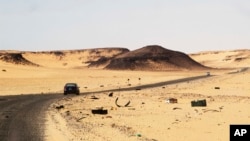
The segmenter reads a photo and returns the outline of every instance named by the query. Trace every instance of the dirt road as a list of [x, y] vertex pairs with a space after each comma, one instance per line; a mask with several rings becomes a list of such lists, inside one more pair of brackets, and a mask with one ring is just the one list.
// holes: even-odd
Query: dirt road
[[45, 113], [48, 107], [53, 101], [54, 100], [62, 96], [63, 95], [59, 95], [51, 94], [50, 95], [46, 94], [47, 95], [26, 95], [8, 96], [0, 97], [0, 141], [43, 141], [44, 139], [44, 132], [45, 117]]

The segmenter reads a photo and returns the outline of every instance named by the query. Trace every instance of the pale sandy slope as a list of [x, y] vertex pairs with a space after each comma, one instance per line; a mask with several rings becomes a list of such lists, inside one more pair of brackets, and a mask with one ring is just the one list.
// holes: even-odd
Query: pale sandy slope
[[[192, 56], [195, 60], [203, 62], [206, 65], [214, 67], [233, 68], [229, 70], [210, 70], [211, 74], [216, 76], [207, 79], [159, 87], [137, 91], [118, 92], [114, 92], [113, 97], [108, 97], [109, 92], [79, 96], [71, 95], [66, 96], [49, 107], [47, 128], [46, 133], [46, 140], [50, 141], [59, 140], [63, 140], [67, 141], [74, 140], [98, 140], [102, 141], [109, 140], [166, 140], [177, 141], [206, 140], [220, 141], [229, 140], [229, 124], [249, 124], [250, 118], [249, 105], [250, 107], [250, 74], [249, 70], [242, 72], [239, 71], [241, 67], [249, 67], [249, 57], [240, 61], [233, 59], [234, 60], [222, 61], [229, 56], [249, 56], [247, 52], [241, 52], [229, 51], [215, 54], [203, 54]], [[207, 71], [163, 72], [127, 71], [113, 71], [97, 69], [90, 69], [79, 67], [80, 62], [79, 57], [69, 56], [64, 57], [67, 65], [63, 66], [64, 61], [55, 62], [56, 59], [51, 59], [52, 56], [47, 55], [42, 55], [40, 59], [30, 54], [23, 55], [33, 62], [41, 65], [44, 67], [36, 67], [17, 65], [0, 61], [0, 95], [36, 93], [42, 93], [47, 94], [52, 92], [63, 93], [63, 85], [67, 82], [76, 82], [80, 85], [82, 93], [108, 89], [129, 87], [194, 76], [201, 75], [205, 75]], [[207, 99], [208, 107], [191, 107], [190, 101], [197, 99]], [[109, 115], [92, 115], [90, 110], [97, 107], [103, 107], [108, 110]], [[115, 100], [119, 96], [119, 104], [124, 104], [130, 99], [130, 107], [116, 107]], [[178, 104], [168, 104], [164, 101], [169, 97], [173, 97], [178, 99]], [[58, 110], [54, 107], [64, 105], [65, 108]], [[98, 101], [90, 98], [94, 95], [99, 98]], [[220, 89], [213, 89], [216, 87], [220, 87]]]
[[109, 58], [109, 57], [113, 57], [123, 52], [126, 52], [127, 50], [123, 48], [98, 48], [100, 49], [96, 49], [76, 50], [72, 50], [58, 51], [54, 51], [48, 52], [50, 51], [42, 52], [25, 52], [23, 55], [26, 59], [30, 61], [40, 65], [44, 67], [57, 68], [79, 68], [86, 67], [89, 65], [89, 61], [95, 61], [99, 59], [99, 58], [103, 56]]
[[246, 50], [242, 50], [224, 51], [209, 51], [192, 54], [189, 56], [191, 57], [195, 60], [199, 62], [204, 65], [217, 68], [227, 68], [246, 67], [250, 67], [250, 50], [244, 49]]

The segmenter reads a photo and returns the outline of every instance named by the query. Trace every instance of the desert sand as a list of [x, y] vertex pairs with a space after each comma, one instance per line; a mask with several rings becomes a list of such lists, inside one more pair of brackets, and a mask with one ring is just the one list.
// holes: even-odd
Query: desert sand
[[[0, 95], [33, 94], [49, 94], [54, 93], [63, 94], [63, 87], [66, 82], [75, 82], [79, 84], [81, 93], [79, 96], [73, 95], [67, 95], [50, 105], [48, 110], [45, 137], [45, 141], [78, 141], [82, 140], [119, 141], [135, 140], [162, 141], [168, 140], [175, 141], [189, 141], [193, 140], [216, 141], [222, 141], [229, 140], [229, 124], [249, 124], [250, 118], [250, 70], [248, 69], [250, 62], [250, 50], [239, 50], [237, 51], [227, 51], [205, 52], [190, 55], [191, 58], [206, 66], [212, 67], [218, 69], [183, 71], [134, 71], [110, 70], [99, 68], [87, 68], [87, 58], [80, 58], [84, 53], [75, 52], [66, 53], [62, 58], [46, 53], [40, 53], [38, 58], [37, 54], [26, 52], [23, 57], [40, 66], [17, 64], [0, 60]], [[211, 76], [203, 79], [139, 90], [121, 91], [112, 91], [112, 89], [120, 89], [178, 79], [195, 76], [206, 75], [209, 70]], [[191, 107], [191, 100], [202, 100], [206, 99], [207, 103], [207, 107]], [[108, 111], [108, 114], [92, 114], [91, 109], [102, 108]], [[165, 102], [169, 98], [174, 98], [178, 99], [178, 103], [172, 104]], [[117, 98], [119, 98], [117, 102], [122, 107], [118, 107], [115, 103]], [[127, 107], [123, 106], [129, 101], [131, 102]], [[56, 108], [63, 105], [63, 108]], [[105, 51], [101, 54], [105, 56]], [[108, 95], [113, 92], [113, 96]]]

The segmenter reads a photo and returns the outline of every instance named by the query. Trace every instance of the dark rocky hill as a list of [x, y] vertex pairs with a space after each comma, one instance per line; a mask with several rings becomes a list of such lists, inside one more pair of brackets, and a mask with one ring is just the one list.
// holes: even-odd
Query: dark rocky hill
[[169, 50], [160, 46], [156, 45], [149, 45], [151, 46], [146, 46], [142, 48], [122, 54], [115, 57], [110, 60], [110, 63], [105, 67], [106, 69], [121, 70], [186, 70], [203, 69], [208, 68], [191, 59], [188, 55], [187, 55], [181, 52]]

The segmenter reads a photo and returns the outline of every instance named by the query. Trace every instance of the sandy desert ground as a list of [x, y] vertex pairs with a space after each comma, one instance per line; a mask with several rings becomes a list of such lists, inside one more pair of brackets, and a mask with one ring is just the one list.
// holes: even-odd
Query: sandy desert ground
[[[123, 71], [105, 70], [98, 68], [87, 68], [85, 64], [79, 63], [85, 60], [78, 58], [82, 55], [68, 54], [59, 60], [57, 58], [45, 53], [37, 57], [32, 53], [27, 53], [23, 55], [26, 59], [41, 65], [40, 67], [10, 63], [0, 60], [0, 95], [29, 94], [39, 94], [62, 93], [65, 82], [75, 82], [79, 84], [82, 93], [78, 96], [72, 95], [68, 95], [49, 106], [47, 127], [46, 134], [46, 141], [52, 141], [56, 140], [65, 141], [97, 140], [104, 141], [113, 141], [117, 140], [122, 141], [132, 140], [153, 141], [166, 141], [164, 140], [179, 141], [203, 140], [206, 141], [222, 141], [229, 140], [229, 124], [250, 124], [250, 86], [250, 54], [250, 50], [239, 50], [237, 51], [205, 52], [189, 55], [195, 60], [206, 66], [223, 69], [180, 71]], [[203, 79], [175, 84], [156, 87], [147, 89], [124, 91], [109, 91], [111, 89], [119, 89], [172, 80], [201, 75], [206, 75], [208, 70], [212, 76]], [[201, 100], [206, 99], [207, 103], [207, 107], [191, 107], [191, 100]], [[92, 114], [91, 109], [102, 108], [109, 111], [107, 115]], [[166, 103], [166, 98], [178, 98], [178, 103], [172, 104]], [[115, 102], [118, 97], [118, 104], [123, 105], [130, 101], [130, 104], [126, 107], [117, 107]], [[104, 91], [106, 92], [93, 93], [97, 91]], [[108, 95], [113, 92], [113, 97]], [[63, 106], [63, 108], [57, 108]]]

